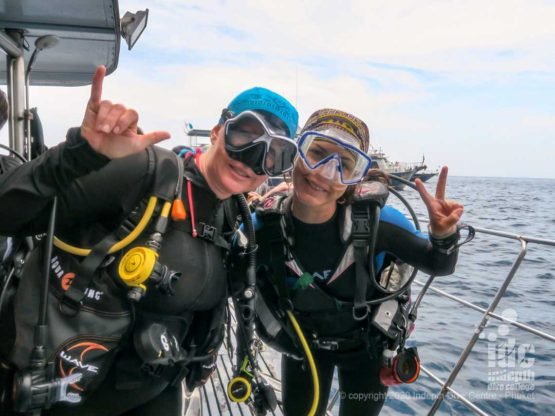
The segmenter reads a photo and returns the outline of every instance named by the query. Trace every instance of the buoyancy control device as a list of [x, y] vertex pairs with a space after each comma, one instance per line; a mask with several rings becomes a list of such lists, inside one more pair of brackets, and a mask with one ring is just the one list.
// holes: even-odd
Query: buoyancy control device
[[[394, 258], [389, 258], [378, 274], [374, 269], [374, 262], [368, 260], [374, 258], [375, 244], [380, 215], [380, 209], [384, 206], [389, 194], [387, 187], [379, 181], [362, 183], [355, 195], [353, 205], [341, 208], [345, 210], [341, 235], [347, 247], [340, 265], [350, 264], [354, 258], [356, 271], [355, 294], [352, 302], [339, 301], [314, 285], [310, 296], [318, 295], [329, 304], [330, 312], [336, 319], [339, 309], [349, 322], [360, 322], [358, 330], [353, 330], [361, 340], [370, 335], [368, 324], [377, 329], [383, 335], [379, 354], [385, 345], [391, 346], [404, 344], [403, 340], [408, 334], [409, 287], [417, 271]], [[293, 265], [301, 279], [303, 274], [293, 258], [288, 256], [287, 250], [291, 234], [288, 228], [288, 204], [290, 200], [284, 195], [277, 195], [257, 208], [264, 224], [263, 231], [274, 237], [264, 239], [273, 245], [271, 267], [259, 266], [257, 285], [259, 293], [256, 304], [257, 332], [262, 340], [273, 348], [296, 359], [303, 359], [299, 343], [291, 325], [286, 318], [287, 311], [295, 313], [294, 295], [284, 282], [284, 264]], [[333, 350], [340, 348], [344, 343], [339, 339], [310, 339], [313, 348]], [[367, 300], [368, 284], [372, 285], [373, 300]], [[369, 339], [363, 339], [368, 347]]]
[[[147, 290], [158, 290], [171, 296], [172, 282], [180, 276], [158, 261], [158, 254], [170, 215], [175, 220], [183, 219], [184, 210], [170, 208], [180, 197], [183, 174], [182, 161], [172, 153], [159, 148], [148, 149], [152, 197], [127, 218], [119, 229], [104, 238], [93, 248], [75, 247], [53, 238], [55, 215], [52, 215], [47, 241], [30, 255], [38, 257], [27, 263], [29, 275], [18, 283], [15, 306], [17, 335], [10, 360], [16, 368], [12, 401], [13, 406], [17, 412], [39, 413], [58, 402], [78, 403], [101, 382], [109, 368], [124, 336], [129, 333], [133, 319], [133, 303], [139, 301]], [[159, 326], [144, 328], [142, 334], [135, 334], [138, 354], [148, 358], [154, 350], [158, 360], [148, 363], [157, 365], [180, 362], [193, 363], [187, 369], [195, 383], [204, 376], [197, 370], [193, 371], [196, 363], [212, 359], [221, 342], [221, 337], [211, 346], [205, 345], [197, 351], [200, 355], [194, 356], [176, 344], [171, 330]], [[148, 226], [149, 232], [146, 243], [127, 252], [119, 262], [120, 281], [115, 281], [106, 271], [119, 252], [145, 232]], [[38, 266], [41, 255], [45, 259], [42, 271]], [[80, 263], [77, 257], [84, 257]]]

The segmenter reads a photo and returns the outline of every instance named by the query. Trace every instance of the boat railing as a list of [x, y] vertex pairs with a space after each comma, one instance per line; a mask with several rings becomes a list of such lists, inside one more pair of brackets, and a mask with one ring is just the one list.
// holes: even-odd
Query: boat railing
[[[473, 227], [476, 232], [517, 241], [520, 245], [520, 249], [507, 275], [486, 309], [475, 304], [431, 285], [435, 276], [430, 276], [425, 283], [417, 279], [413, 283], [422, 287], [418, 297], [415, 302], [418, 306], [427, 292], [431, 291], [442, 297], [455, 301], [464, 307], [478, 311], [483, 314], [477, 325], [474, 332], [446, 380], [444, 381], [425, 366], [421, 366], [421, 371], [442, 387], [428, 413], [429, 416], [434, 415], [448, 394], [453, 396], [476, 414], [485, 416], [489, 414], [452, 387], [453, 384], [483, 331], [491, 318], [495, 319], [547, 340], [555, 343], [555, 336], [533, 327], [497, 314], [494, 312], [507, 290], [526, 255], [529, 243], [555, 247], [555, 240], [546, 239], [527, 236], [479, 227]], [[329, 402], [327, 411], [331, 411], [337, 400], [340, 392], [336, 391]], [[423, 217], [418, 220], [424, 224], [429, 221]]]
[[[508, 288], [521, 265], [527, 253], [529, 243], [555, 247], [555, 240], [532, 237], [484, 228], [474, 227], [476, 232], [517, 241], [520, 245], [520, 249], [507, 275], [486, 309], [475, 304], [431, 285], [434, 277], [430, 277], [425, 283], [416, 279], [415, 284], [423, 286], [416, 302], [420, 302], [425, 293], [429, 290], [443, 297], [454, 301], [465, 307], [481, 312], [482, 316], [475, 328], [472, 335], [446, 380], [444, 381], [423, 365], [421, 370], [433, 380], [440, 385], [441, 389], [427, 415], [435, 415], [448, 393], [453, 396], [475, 413], [481, 415], [489, 414], [452, 387], [455, 380], [459, 374], [480, 336], [491, 318], [495, 319], [552, 342], [555, 342], [555, 336], [533, 327], [497, 314], [495, 310]], [[427, 219], [418, 219], [425, 223]]]

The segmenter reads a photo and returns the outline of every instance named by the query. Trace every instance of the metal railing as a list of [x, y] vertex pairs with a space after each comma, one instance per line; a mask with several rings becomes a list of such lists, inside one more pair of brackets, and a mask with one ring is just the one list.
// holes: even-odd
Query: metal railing
[[422, 371], [442, 387], [430, 410], [427, 415], [435, 415], [448, 392], [454, 396], [471, 410], [480, 415], [487, 415], [489, 414], [451, 387], [473, 349], [481, 334], [491, 318], [493, 318], [555, 343], [555, 336], [544, 332], [536, 328], [493, 313], [506, 292], [527, 253], [529, 243], [551, 246], [555, 247], [555, 240], [543, 239], [531, 237], [483, 228], [474, 227], [474, 231], [494, 236], [516, 240], [520, 243], [520, 250], [509, 272], [486, 309], [432, 286], [433, 276], [425, 283], [415, 280], [416, 284], [423, 286], [419, 298], [423, 297], [427, 289], [441, 296], [457, 302], [465, 307], [478, 311], [483, 314], [475, 330], [447, 379], [443, 381], [429, 370], [422, 365]]

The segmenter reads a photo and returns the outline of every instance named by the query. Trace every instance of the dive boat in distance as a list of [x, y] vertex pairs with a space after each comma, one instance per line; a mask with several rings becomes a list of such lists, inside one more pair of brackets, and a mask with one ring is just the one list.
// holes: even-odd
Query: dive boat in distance
[[[438, 174], [438, 170], [434, 171], [427, 171], [427, 166], [425, 163], [425, 156], [422, 157], [422, 161], [413, 163], [401, 162], [393, 162], [389, 160], [381, 149], [377, 150], [371, 147], [369, 154], [372, 159], [372, 168], [376, 168], [385, 172], [389, 175], [393, 175], [413, 182], [417, 178], [425, 182]], [[398, 190], [402, 190], [405, 185], [399, 181], [392, 178], [391, 181], [391, 186]]]
[[425, 163], [425, 157], [423, 154], [422, 161], [414, 164], [415, 168], [416, 166], [416, 171], [410, 180], [413, 182], [417, 178], [424, 182], [439, 174], [439, 168], [434, 171], [427, 171], [428, 167]]
[[[401, 162], [393, 162], [388, 159], [385, 154], [380, 148], [379, 150], [371, 146], [368, 153], [372, 160], [371, 168], [378, 169], [390, 175], [396, 176], [406, 180], [411, 180], [417, 171], [420, 170], [417, 165], [413, 165]], [[397, 190], [402, 190], [405, 186], [403, 183], [395, 179], [391, 178], [390, 181], [390, 185]]]
[[424, 172], [416, 172], [410, 180], [414, 182], [414, 180], [418, 178], [419, 179], [423, 182], [427, 182], [426, 181], [439, 174], [438, 173], [437, 171], [433, 172], [429, 172], [424, 171]]

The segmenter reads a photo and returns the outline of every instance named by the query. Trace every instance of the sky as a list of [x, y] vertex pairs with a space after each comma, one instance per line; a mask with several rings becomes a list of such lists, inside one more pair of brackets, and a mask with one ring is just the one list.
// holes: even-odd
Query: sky
[[[256, 85], [267, 87], [284, 95], [298, 108], [301, 124], [318, 108], [330, 107], [352, 112], [369, 125], [372, 146], [384, 151], [390, 160], [412, 162], [424, 159], [431, 169], [448, 164], [451, 175], [555, 178], [555, 1], [525, 0], [382, 0], [307, 0], [303, 1], [281, 0], [190, 1], [180, 0], [120, 0], [120, 13], [150, 8], [148, 26], [131, 52], [122, 42], [118, 69], [105, 80], [104, 98], [138, 109], [143, 130], [169, 130], [173, 136], [165, 145], [188, 144], [185, 123], [191, 123], [194, 128], [209, 129], [215, 124], [221, 111], [238, 92]], [[47, 143], [53, 145], [63, 139], [67, 128], [80, 123], [89, 91], [87, 87], [60, 88], [34, 87], [31, 94], [32, 106], [39, 106]]]

